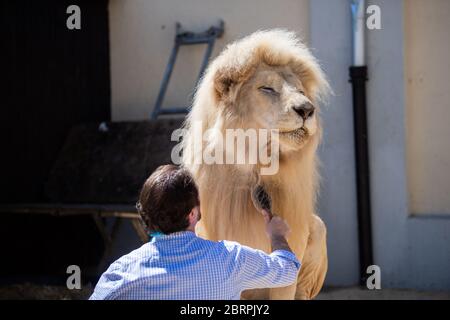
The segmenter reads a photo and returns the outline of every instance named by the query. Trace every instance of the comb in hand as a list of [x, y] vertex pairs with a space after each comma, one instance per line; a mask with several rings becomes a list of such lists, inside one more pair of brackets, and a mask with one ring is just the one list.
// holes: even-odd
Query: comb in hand
[[253, 203], [255, 207], [258, 211], [266, 210], [269, 214], [270, 220], [273, 216], [272, 211], [272, 202], [270, 197], [265, 190], [261, 185], [257, 185], [253, 190], [251, 194], [251, 196]]

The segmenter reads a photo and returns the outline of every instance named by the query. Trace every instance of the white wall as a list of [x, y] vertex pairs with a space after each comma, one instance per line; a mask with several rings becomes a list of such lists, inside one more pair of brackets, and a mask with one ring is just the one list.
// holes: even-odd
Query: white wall
[[[110, 43], [111, 61], [111, 89], [112, 117], [113, 121], [124, 120], [139, 120], [149, 118], [156, 100], [165, 67], [174, 42], [175, 30], [175, 22], [180, 22], [184, 27], [193, 31], [201, 31], [218, 22], [221, 17], [225, 22], [225, 34], [216, 44], [213, 57], [226, 45], [231, 41], [263, 28], [283, 27], [296, 31], [306, 40], [309, 33], [308, 25], [309, 1], [305, 0], [190, 0], [156, 0], [152, 1], [132, 0], [111, 0], [109, 4]], [[195, 84], [204, 50], [202, 46], [182, 47], [179, 55], [166, 96], [164, 106], [186, 106]]]
[[414, 214], [450, 214], [450, 61], [449, 57], [450, 49], [450, 0], [408, 0], [404, 2], [405, 18], [405, 54], [407, 146], [407, 157], [409, 200], [409, 211]]
[[351, 20], [349, 0], [313, 0], [310, 4], [310, 40], [313, 51], [323, 66], [335, 94], [330, 98], [329, 105], [323, 106], [322, 115], [324, 134], [323, 141], [319, 148], [321, 163], [321, 189], [319, 199], [318, 212], [327, 226], [327, 238], [329, 265], [325, 284], [332, 286], [345, 286], [359, 284], [359, 265], [356, 204], [355, 165], [353, 123], [352, 94], [348, 71], [352, 59], [351, 34]]
[[405, 6], [410, 0], [372, 0], [368, 3], [379, 5], [382, 13], [382, 30], [367, 31], [367, 46], [369, 77], [367, 88], [370, 169], [371, 177], [372, 223], [374, 262], [381, 270], [381, 285], [383, 289], [388, 287], [442, 290], [450, 291], [450, 252], [449, 248], [450, 238], [450, 216], [410, 215], [408, 200], [406, 129], [405, 65], [406, 48], [404, 44], [405, 28]]
[[[376, 4], [381, 8], [382, 30], [366, 31], [369, 78], [367, 85], [367, 103], [368, 119], [374, 263], [381, 268], [381, 287], [450, 290], [450, 221], [449, 216], [410, 215], [408, 205], [408, 188], [406, 166], [407, 159], [405, 127], [406, 121], [404, 60], [408, 50], [404, 45], [404, 36], [408, 31], [404, 29], [404, 6], [410, 0], [368, 0], [367, 5]], [[323, 107], [324, 141], [320, 148], [322, 163], [322, 188], [319, 204], [319, 212], [328, 226], [328, 238], [329, 268], [326, 280], [327, 285], [349, 285], [358, 283], [358, 245], [356, 211], [354, 148], [353, 143], [353, 117], [351, 91], [347, 66], [351, 65], [351, 18], [348, 0], [314, 0], [310, 2], [311, 42], [317, 56], [322, 62], [336, 95], [331, 98], [330, 105]], [[448, 76], [449, 71], [442, 71], [443, 75]], [[432, 192], [440, 191], [433, 187]], [[447, 50], [441, 54], [449, 55]], [[423, 1], [427, 4], [433, 1]], [[448, 119], [444, 125], [448, 126]]]

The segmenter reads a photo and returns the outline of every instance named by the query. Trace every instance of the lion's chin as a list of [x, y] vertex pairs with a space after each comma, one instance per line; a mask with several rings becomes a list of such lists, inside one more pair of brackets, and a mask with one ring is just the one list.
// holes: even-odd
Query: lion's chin
[[280, 151], [282, 152], [295, 151], [300, 149], [306, 144], [309, 139], [311, 135], [306, 127], [302, 127], [289, 131], [284, 131], [280, 132], [279, 136], [280, 140]]

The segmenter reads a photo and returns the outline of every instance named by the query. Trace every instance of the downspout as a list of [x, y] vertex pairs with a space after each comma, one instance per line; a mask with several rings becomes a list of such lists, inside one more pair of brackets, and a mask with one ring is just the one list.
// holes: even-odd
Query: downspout
[[352, 0], [351, 3], [353, 36], [353, 65], [349, 67], [350, 81], [352, 83], [353, 97], [353, 104], [355, 151], [357, 202], [358, 231], [359, 247], [360, 277], [360, 285], [365, 287], [367, 276], [366, 270], [368, 266], [373, 265], [372, 231], [371, 224], [371, 210], [370, 187], [369, 163], [368, 148], [367, 112], [366, 99], [366, 82], [368, 79], [368, 72], [364, 54], [365, 30], [365, 0]]

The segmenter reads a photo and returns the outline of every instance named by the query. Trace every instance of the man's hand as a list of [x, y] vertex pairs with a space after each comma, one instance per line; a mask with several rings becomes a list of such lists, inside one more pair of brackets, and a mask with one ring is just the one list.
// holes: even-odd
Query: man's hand
[[290, 233], [290, 229], [286, 222], [280, 217], [276, 216], [270, 217], [271, 216], [269, 212], [265, 210], [261, 210], [263, 215], [266, 223], [266, 231], [270, 239], [271, 239], [272, 251], [283, 249], [282, 250], [292, 251], [289, 246], [285, 237]]
[[273, 216], [271, 219], [270, 216], [271, 216], [269, 212], [265, 210], [261, 210], [264, 217], [264, 219], [266, 223], [266, 231], [269, 237], [271, 238], [281, 236], [281, 237], [285, 237], [289, 234], [290, 230], [290, 229], [285, 220], [278, 216]]

